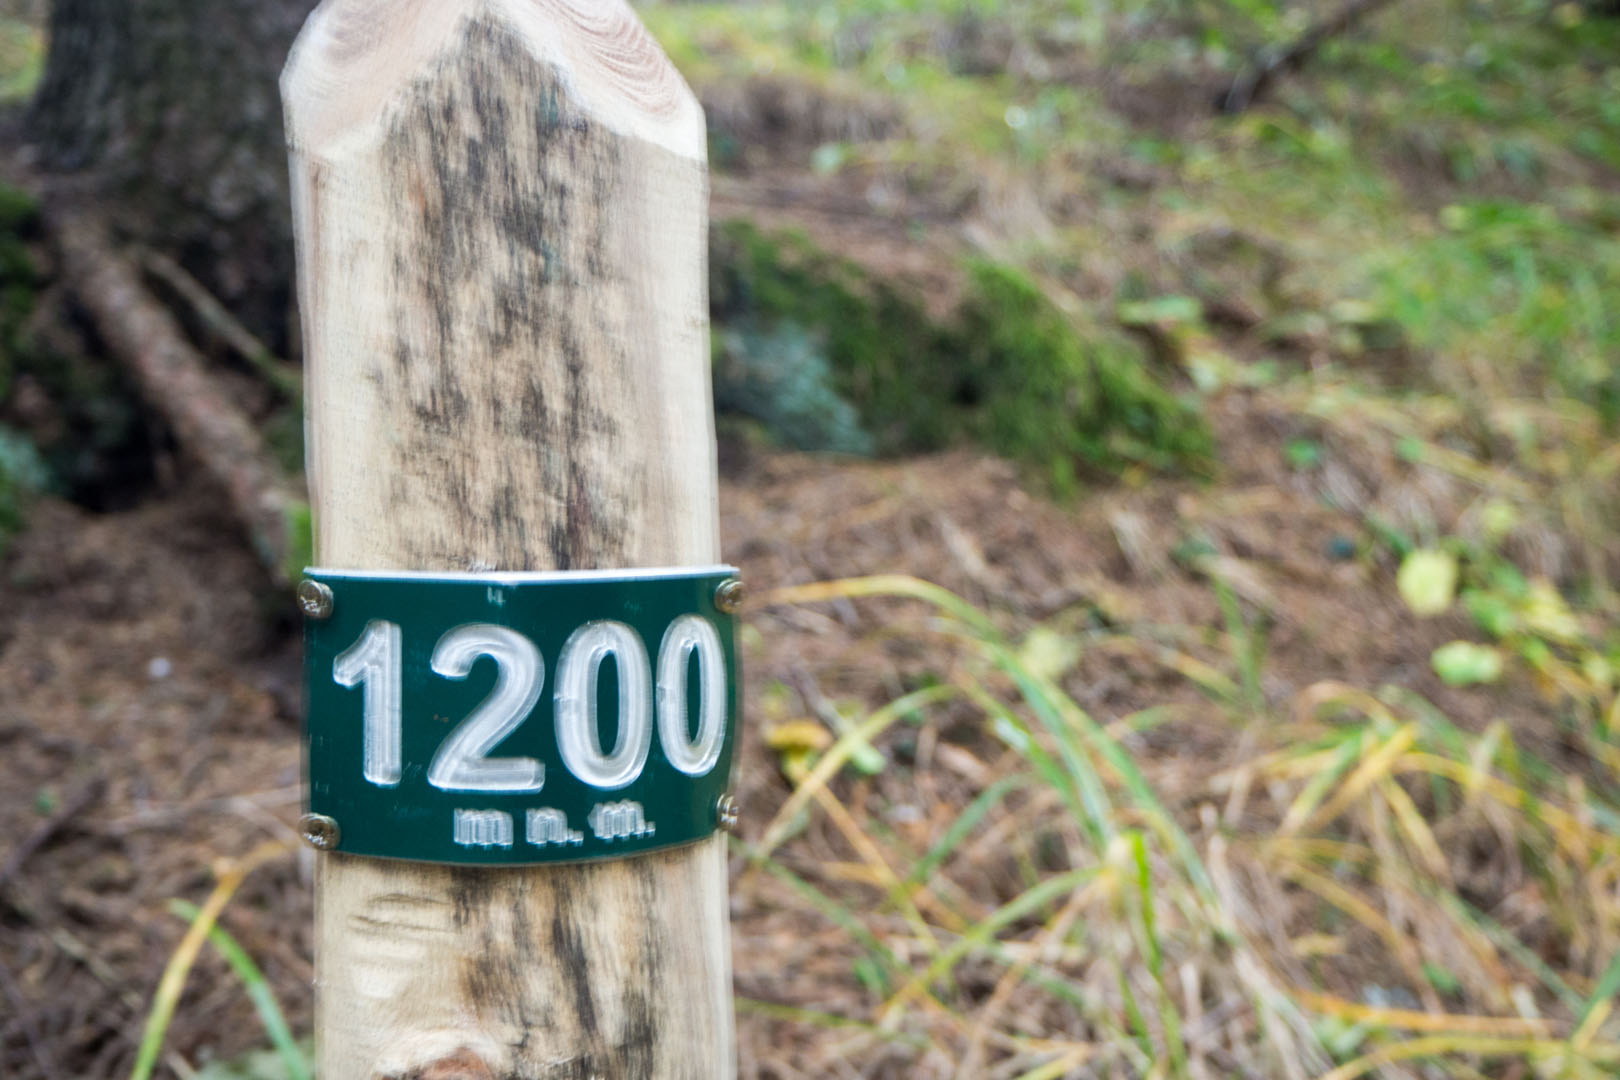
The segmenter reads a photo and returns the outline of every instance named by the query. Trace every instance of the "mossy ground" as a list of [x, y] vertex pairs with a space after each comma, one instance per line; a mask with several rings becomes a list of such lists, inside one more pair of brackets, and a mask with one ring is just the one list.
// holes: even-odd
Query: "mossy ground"
[[803, 234], [766, 234], [742, 220], [719, 227], [710, 246], [717, 406], [756, 417], [781, 443], [796, 449], [893, 454], [936, 450], [974, 441], [1027, 466], [1058, 495], [1073, 495], [1083, 479], [1111, 476], [1126, 468], [1200, 471], [1211, 453], [1208, 429], [1192, 404], [1167, 387], [1175, 373], [1151, 370], [1147, 354], [1115, 328], [1080, 323], [1062, 312], [1021, 270], [985, 259], [965, 263], [963, 298], [946, 320], [931, 318], [921, 298], [845, 259], [820, 250]]
[[1303, 73], [1283, 78], [1269, 101], [1239, 117], [1219, 118], [1211, 107], [1254, 49], [1297, 34], [1310, 12], [1292, 5], [1133, 3], [1113, 8], [1054, 0], [904, 4], [873, 0], [830, 0], [824, 3], [654, 6], [649, 20], [700, 90], [759, 77], [760, 71], [856, 109], [863, 95], [898, 104], [903, 116], [880, 139], [782, 145], [740, 166], [798, 167], [873, 196], [875, 216], [931, 209], [924, 230], [977, 225], [966, 245], [1080, 301], [1079, 327], [1106, 320], [1119, 302], [1183, 295], [1215, 302], [1218, 339], [1249, 368], [1269, 362], [1297, 370], [1301, 345], [1350, 374], [1396, 344], [1415, 346], [1403, 382], [1472, 399], [1553, 392], [1611, 424], [1620, 316], [1603, 299], [1619, 287], [1620, 47], [1617, 25], [1568, 3], [1415, 3], [1329, 45]]
[[[1589, 558], [1567, 583], [1600, 586], [1615, 575], [1620, 554], [1592, 529], [1608, 500], [1620, 394], [1620, 164], [1620, 23], [1601, 6], [1516, 0], [1449, 0], [1400, 4], [1334, 40], [1244, 114], [1223, 117], [1215, 106], [1254, 53], [1298, 35], [1315, 10], [1302, 4], [1135, 1], [1117, 6], [1038, 0], [900, 3], [893, 0], [830, 0], [804, 4], [659, 4], [647, 9], [648, 22], [713, 109], [719, 168], [736, 190], [848, 204], [959, 254], [959, 270], [974, 292], [947, 325], [922, 326], [899, 283], [779, 246], [769, 259], [741, 250], [749, 274], [768, 266], [757, 302], [775, 318], [794, 308], [828, 357], [832, 391], [854, 408], [878, 447], [927, 447], [963, 435], [1030, 463], [1065, 490], [1069, 471], [1137, 475], [1133, 467], [1184, 468], [1207, 457], [1198, 415], [1223, 394], [1260, 393], [1298, 409], [1300, 425], [1374, 429], [1394, 448], [1420, 443], [1516, 472], [1549, 495], [1535, 515], [1591, 536]], [[760, 116], [737, 107], [731, 87], [771, 85]], [[1325, 418], [1319, 402], [1327, 391], [1350, 405]]]

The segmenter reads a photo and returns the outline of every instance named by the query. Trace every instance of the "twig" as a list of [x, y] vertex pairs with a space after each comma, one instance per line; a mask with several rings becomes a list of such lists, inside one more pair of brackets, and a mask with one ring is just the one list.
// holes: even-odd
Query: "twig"
[[1074, 891], [1065, 905], [1047, 926], [1040, 939], [1028, 956], [1011, 966], [997, 983], [986, 1005], [978, 1010], [968, 1049], [961, 1060], [956, 1073], [957, 1080], [970, 1080], [981, 1073], [986, 1043], [1013, 993], [1036, 962], [1048, 962], [1054, 946], [1062, 943], [1067, 937], [1087, 902], [1095, 898], [1092, 884]]
[[167, 421], [181, 445], [207, 469], [224, 488], [233, 511], [248, 530], [259, 556], [279, 584], [288, 583], [302, 544], [298, 532], [302, 503], [273, 461], [259, 433], [206, 371], [205, 362], [186, 340], [174, 317], [147, 292], [137, 271], [111, 245], [100, 223], [86, 212], [63, 205], [49, 206], [45, 218], [61, 255], [64, 277], [90, 315], [104, 343], [131, 371], [143, 396]]
[[65, 955], [81, 964], [91, 975], [123, 1005], [137, 1015], [142, 1007], [141, 999], [125, 986], [121, 978], [87, 945], [58, 925], [52, 925], [32, 903], [21, 895], [20, 890], [13, 890], [9, 896], [0, 897], [8, 907], [47, 938]]
[[31, 1053], [43, 1078], [55, 1077], [60, 1075], [51, 1056], [45, 1049], [32, 1011], [9, 967], [0, 959], [0, 985], [14, 1010]]
[[[82, 964], [89, 973], [124, 1006], [134, 1014], [139, 1014], [143, 1003], [136, 993], [128, 988], [123, 979], [99, 957], [91, 947], [61, 927], [52, 927], [46, 933], [54, 945], [66, 955]], [[29, 916], [36, 924], [40, 921], [29, 912]]]
[[1349, 0], [1325, 19], [1313, 24], [1290, 43], [1262, 48], [1247, 68], [1241, 72], [1231, 87], [1218, 103], [1219, 110], [1226, 114], [1239, 114], [1261, 98], [1282, 73], [1299, 69], [1329, 40], [1352, 29], [1369, 17], [1391, 4], [1394, 0]]
[[294, 804], [302, 800], [302, 783], [251, 794], [227, 796], [192, 803], [149, 807], [97, 825], [98, 834], [110, 837], [122, 837], [141, 830], [166, 828], [183, 822], [199, 814], [229, 812], [255, 820], [268, 808]]
[[33, 853], [43, 846], [70, 821], [99, 799], [104, 792], [106, 783], [104, 777], [98, 776], [87, 783], [71, 798], [53, 814], [39, 825], [14, 848], [0, 867], [0, 888], [4, 887]]
[[301, 401], [303, 380], [298, 372], [278, 357], [242, 324], [199, 282], [175, 261], [159, 252], [147, 251], [141, 255], [142, 266], [152, 276], [165, 284], [192, 309], [208, 328], [243, 359], [282, 396], [292, 402]]

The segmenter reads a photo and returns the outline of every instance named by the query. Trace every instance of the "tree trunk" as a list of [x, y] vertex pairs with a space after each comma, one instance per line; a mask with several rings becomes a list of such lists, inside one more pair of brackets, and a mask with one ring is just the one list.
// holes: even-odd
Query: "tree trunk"
[[291, 233], [278, 76], [290, 45], [315, 0], [56, 0], [51, 17], [48, 66], [29, 121], [41, 164], [57, 186], [98, 198], [116, 226], [130, 238], [168, 252], [220, 297], [240, 319], [278, 351], [285, 351], [292, 272]]

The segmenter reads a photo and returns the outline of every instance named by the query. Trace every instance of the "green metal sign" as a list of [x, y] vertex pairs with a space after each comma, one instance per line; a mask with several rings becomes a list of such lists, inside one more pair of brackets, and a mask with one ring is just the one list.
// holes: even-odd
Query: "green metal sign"
[[443, 863], [526, 864], [621, 857], [695, 841], [711, 834], [731, 814], [727, 793], [740, 702], [732, 615], [740, 589], [731, 567], [659, 571], [456, 574], [371, 573], [310, 569], [298, 593], [306, 618], [305, 663], [307, 810], [304, 833], [318, 847], [353, 854]]

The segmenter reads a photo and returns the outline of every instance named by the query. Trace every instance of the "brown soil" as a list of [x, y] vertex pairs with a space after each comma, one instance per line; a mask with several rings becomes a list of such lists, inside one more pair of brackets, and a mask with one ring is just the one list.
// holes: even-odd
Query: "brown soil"
[[[0, 564], [0, 997], [0, 1075], [22, 1079], [127, 1075], [154, 987], [185, 926], [165, 904], [207, 896], [214, 859], [245, 853], [267, 838], [290, 839], [299, 795], [296, 626], [197, 470], [182, 468], [181, 480], [134, 511], [100, 516], [48, 501]], [[1395, 600], [1388, 555], [1333, 552], [1366, 539], [1358, 519], [1318, 498], [1325, 474], [1294, 474], [1281, 461], [1285, 429], [1254, 400], [1229, 394], [1214, 415], [1227, 463], [1219, 484], [1165, 483], [1097, 492], [1064, 509], [1028, 492], [1010, 465], [966, 452], [907, 462], [859, 463], [763, 452], [742, 461], [722, 489], [726, 551], [755, 589], [869, 573], [910, 573], [951, 587], [1015, 630], [1032, 625], [1115, 627], [1143, 640], [1163, 639], [1228, 671], [1220, 612], [1207, 582], [1175, 556], [1183, 539], [1198, 534], [1220, 554], [1222, 571], [1267, 634], [1262, 686], [1269, 709], [1322, 678], [1410, 687], [1475, 729], [1501, 715], [1550, 740], [1549, 710], [1524, 686], [1477, 693], [1446, 690], [1427, 669], [1429, 651], [1465, 628], [1410, 618]], [[893, 602], [753, 610], [746, 652], [749, 726], [739, 777], [747, 835], [760, 829], [789, 791], [757, 728], [835, 702], [864, 707], [892, 699], [928, 671], [928, 656], [885, 628], [910, 614]], [[1131, 744], [1168, 800], [1189, 810], [1206, 796], [1207, 779], [1236, 751], [1231, 722], [1183, 680], [1142, 658], [1095, 647], [1068, 676], [1069, 690], [1105, 723], [1157, 703], [1181, 705], [1176, 719]], [[734, 908], [737, 992], [748, 998], [858, 1014], [864, 1007], [842, 936], [770, 880], [739, 866]], [[299, 1031], [309, 1029], [311, 855], [302, 851], [255, 873], [222, 920], [264, 968]], [[974, 768], [1002, 750], [972, 719], [889, 748], [907, 767], [839, 784], [851, 808], [898, 805], [919, 789], [959, 806], [975, 791]], [[170, 1069], [239, 1053], [264, 1041], [250, 1004], [218, 958], [205, 951], [170, 1032]], [[748, 1013], [741, 1022], [745, 1076], [790, 1076], [817, 1059], [814, 1030]], [[783, 849], [784, 859], [838, 857], [836, 838], [815, 827]]]

